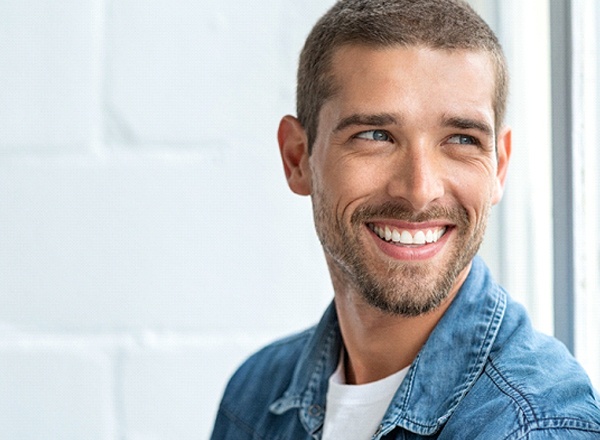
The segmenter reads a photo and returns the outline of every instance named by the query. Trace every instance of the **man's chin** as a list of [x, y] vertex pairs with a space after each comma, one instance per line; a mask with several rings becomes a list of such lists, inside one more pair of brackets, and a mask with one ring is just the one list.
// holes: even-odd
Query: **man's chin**
[[[449, 295], [453, 284], [451, 280], [441, 280], [437, 282], [424, 282], [423, 278], [418, 281], [411, 281], [413, 276], [404, 276], [400, 278], [387, 279], [383, 282], [374, 282], [364, 283], [359, 287], [360, 293], [368, 304], [382, 311], [394, 315], [415, 317], [430, 312], [440, 306]], [[420, 269], [417, 276], [421, 276]]]
[[468, 272], [469, 263], [463, 264], [456, 264], [459, 258], [456, 256], [445, 261], [440, 261], [436, 259], [429, 261], [389, 262], [384, 270], [380, 267], [355, 267], [355, 280], [359, 291], [368, 304], [387, 313], [403, 316], [416, 316], [430, 312], [437, 308], [454, 292], [458, 290], [458, 285], [462, 284]]

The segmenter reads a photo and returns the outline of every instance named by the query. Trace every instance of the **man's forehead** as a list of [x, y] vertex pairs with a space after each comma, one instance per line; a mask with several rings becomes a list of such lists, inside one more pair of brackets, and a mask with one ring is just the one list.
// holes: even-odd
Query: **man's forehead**
[[[330, 70], [330, 79], [332, 83], [332, 94], [324, 104], [333, 100], [343, 105], [356, 106], [391, 113], [396, 111], [392, 108], [378, 108], [381, 106], [393, 104], [392, 96], [418, 95], [419, 99], [428, 99], [435, 100], [448, 107], [483, 107], [491, 111], [493, 107], [495, 83], [493, 63], [489, 53], [477, 50], [459, 49], [454, 50], [436, 49], [424, 46], [401, 46], [377, 47], [353, 44], [339, 47], [333, 55]], [[349, 108], [348, 112], [356, 112], [358, 109]], [[440, 96], [447, 96], [446, 100], [439, 100]]]
[[354, 68], [361, 67], [367, 70], [373, 66], [361, 65], [361, 59], [368, 58], [370, 54], [388, 53], [390, 62], [396, 59], [408, 58], [417, 53], [425, 54], [440, 55], [450, 58], [460, 58], [467, 64], [485, 64], [489, 70], [490, 75], [493, 77], [494, 71], [494, 65], [493, 56], [490, 52], [480, 49], [458, 48], [449, 49], [447, 48], [437, 48], [426, 45], [409, 45], [397, 44], [385, 46], [379, 45], [373, 45], [362, 43], [349, 43], [340, 46], [333, 50], [329, 67], [329, 71], [330, 75], [334, 75], [342, 67], [350, 65]]

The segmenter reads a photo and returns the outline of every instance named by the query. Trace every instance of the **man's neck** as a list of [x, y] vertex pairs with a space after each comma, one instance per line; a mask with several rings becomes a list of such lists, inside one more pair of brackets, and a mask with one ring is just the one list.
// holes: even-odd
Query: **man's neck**
[[[382, 379], [406, 367], [412, 363], [455, 296], [458, 288], [454, 289], [442, 304], [431, 312], [414, 317], [392, 315], [367, 304], [361, 295], [338, 279], [334, 280], [335, 304], [346, 353], [345, 366], [346, 383], [351, 384], [363, 384]], [[467, 269], [463, 278], [469, 273]]]

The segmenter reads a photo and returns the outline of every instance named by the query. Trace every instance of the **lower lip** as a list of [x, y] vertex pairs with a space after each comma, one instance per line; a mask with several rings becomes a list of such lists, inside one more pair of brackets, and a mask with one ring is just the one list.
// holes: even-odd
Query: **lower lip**
[[448, 240], [453, 228], [448, 227], [442, 237], [436, 242], [423, 245], [410, 245], [412, 246], [391, 243], [383, 240], [368, 227], [365, 224], [365, 227], [381, 251], [388, 256], [396, 260], [413, 261], [421, 261], [431, 259], [440, 252]]

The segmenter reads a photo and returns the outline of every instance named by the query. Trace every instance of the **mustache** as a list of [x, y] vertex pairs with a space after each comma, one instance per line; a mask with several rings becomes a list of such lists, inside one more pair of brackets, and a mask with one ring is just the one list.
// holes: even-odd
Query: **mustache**
[[469, 217], [467, 211], [462, 207], [458, 207], [452, 208], [444, 206], [434, 206], [430, 207], [425, 210], [417, 212], [405, 204], [397, 202], [387, 202], [380, 205], [367, 205], [359, 207], [351, 216], [351, 223], [355, 225], [365, 223], [372, 219], [381, 217], [388, 218], [414, 223], [418, 223], [442, 219], [447, 220], [459, 226], [465, 226], [469, 224]]

